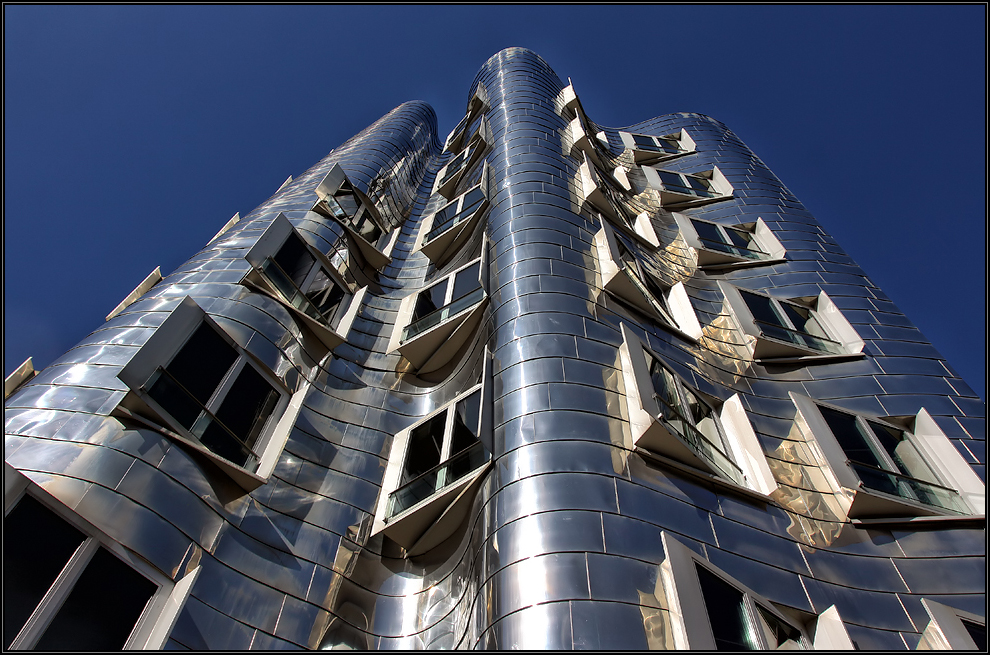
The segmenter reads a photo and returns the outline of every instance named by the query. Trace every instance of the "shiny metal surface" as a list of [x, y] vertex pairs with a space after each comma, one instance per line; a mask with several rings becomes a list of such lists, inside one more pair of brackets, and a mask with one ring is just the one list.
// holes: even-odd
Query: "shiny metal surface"
[[[647, 212], [661, 246], [649, 253], [666, 285], [682, 282], [703, 331], [697, 343], [686, 340], [605, 294], [594, 243], [603, 219], [584, 202], [576, 178], [585, 156], [570, 135], [571, 118], [559, 97], [565, 85], [538, 54], [510, 47], [485, 62], [468, 91], [483, 88], [493, 146], [483, 153], [490, 175], [490, 208], [464, 248], [438, 269], [414, 247], [424, 222], [447, 200], [432, 192], [437, 175], [450, 159], [432, 109], [422, 102], [404, 103], [301, 174], [12, 395], [5, 404], [5, 460], [44, 491], [173, 579], [192, 545], [200, 549], [202, 569], [166, 646], [177, 649], [386, 648], [673, 648], [671, 601], [657, 585], [662, 530], [768, 600], [811, 614], [836, 605], [851, 637], [862, 648], [914, 648], [924, 627], [921, 597], [979, 612], [985, 593], [984, 525], [853, 526], [819, 456], [797, 426], [791, 392], [876, 416], [914, 416], [923, 406], [980, 477], [985, 475], [985, 405], [764, 164], [721, 122], [699, 114], [673, 113], [620, 129], [658, 137], [686, 129], [697, 151], [664, 162], [664, 169], [693, 174], [717, 166], [733, 185], [733, 198], [683, 210], [686, 216], [728, 225], [763, 220], [786, 250], [786, 262], [747, 268], [702, 272], [670, 214], [622, 144], [617, 129], [600, 126], [610, 145], [597, 154], [604, 164], [628, 168], [630, 211]], [[247, 493], [205, 458], [157, 431], [110, 416], [128, 388], [117, 376], [185, 295], [191, 295], [227, 333], [291, 390], [311, 385], [268, 482]], [[243, 256], [281, 211], [309, 243], [324, 253], [347, 243], [343, 226], [312, 211], [317, 183], [338, 163], [397, 235], [381, 272], [352, 271], [353, 282], [368, 289], [346, 342], [326, 357], [288, 309], [239, 281], [250, 268]], [[388, 538], [370, 535], [395, 437], [481, 379], [485, 346], [492, 350], [492, 462], [463, 523], [452, 536], [422, 556], [409, 558]], [[763, 501], [634, 453], [620, 356], [624, 323], [692, 388], [722, 402], [737, 393], [779, 488]], [[827, 294], [866, 343], [861, 359], [784, 366], [757, 362], [716, 281], [785, 298]], [[489, 307], [473, 341], [441, 375], [421, 376], [388, 347], [401, 301], [477, 257], [487, 247]], [[580, 88], [594, 94], [594, 80], [583, 80]]]

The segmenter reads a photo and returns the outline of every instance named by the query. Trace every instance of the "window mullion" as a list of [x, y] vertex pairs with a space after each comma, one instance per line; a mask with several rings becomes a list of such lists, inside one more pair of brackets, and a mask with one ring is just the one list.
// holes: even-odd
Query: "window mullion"
[[457, 402], [453, 402], [447, 410], [448, 415], [445, 421], [444, 434], [440, 457], [441, 463], [449, 459], [452, 445], [453, 427], [455, 419], [456, 409]]
[[873, 433], [871, 428], [862, 416], [855, 416], [857, 426], [865, 437], [878, 459], [885, 467], [889, 471], [897, 473], [904, 473], [889, 455]]
[[217, 411], [236, 380], [240, 372], [247, 363], [245, 354], [239, 353], [239, 357], [233, 364], [222, 382], [206, 404], [205, 408], [215, 417]]
[[26, 650], [34, 648], [62, 606], [77, 581], [100, 546], [99, 540], [89, 537], [80, 544], [54, 582], [11, 645], [11, 650]]

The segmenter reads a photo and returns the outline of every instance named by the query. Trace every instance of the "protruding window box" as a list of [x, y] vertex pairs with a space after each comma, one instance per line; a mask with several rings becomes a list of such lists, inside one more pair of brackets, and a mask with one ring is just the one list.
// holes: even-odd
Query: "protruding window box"
[[694, 342], [701, 338], [702, 330], [683, 285], [679, 282], [671, 287], [665, 287], [647, 270], [647, 266], [619, 239], [608, 225], [603, 222], [603, 228], [594, 236], [603, 289], [657, 320], [664, 326], [682, 337]]
[[714, 408], [717, 401], [711, 401], [692, 389], [676, 375], [623, 323], [621, 327], [623, 336], [620, 354], [633, 446], [649, 453], [710, 475], [747, 495], [756, 495], [766, 502], [777, 486], [762, 449], [737, 395], [722, 403], [719, 412]]
[[449, 362], [471, 338], [480, 324], [488, 301], [484, 276], [484, 258], [479, 258], [438, 281], [422, 291], [410, 295], [402, 300], [389, 346], [389, 352], [399, 351], [420, 373], [431, 373]]
[[479, 485], [491, 463], [491, 400], [490, 369], [487, 353], [481, 383], [395, 436], [374, 521], [373, 534], [382, 533], [406, 549], [407, 557], [422, 554], [445, 540], [463, 523]]
[[817, 443], [828, 464], [829, 479], [834, 491], [846, 505], [847, 517], [859, 520], [866, 526], [907, 517], [939, 517], [950, 520], [985, 520], [985, 486], [923, 407], [915, 416], [905, 417], [867, 418], [792, 392], [790, 396], [798, 410], [795, 420], [808, 439]]
[[455, 153], [459, 152], [472, 143], [477, 136], [489, 144], [493, 143], [490, 127], [484, 116], [485, 111], [489, 108], [487, 91], [485, 85], [479, 82], [469, 102], [465, 115], [448, 136], [443, 149]]
[[676, 650], [715, 651], [780, 650], [852, 650], [856, 648], [850, 637], [836, 606], [832, 605], [816, 616], [796, 612], [790, 608], [776, 604], [741, 583], [683, 544], [668, 531], [660, 531], [665, 560], [659, 565], [655, 593], [663, 607], [669, 607], [673, 645]]
[[785, 261], [785, 249], [763, 220], [759, 217], [756, 222], [730, 225], [711, 222], [688, 217], [675, 212], [673, 215], [686, 241], [696, 251], [698, 266], [705, 270], [716, 271], [780, 263]]
[[473, 145], [456, 155], [438, 172], [435, 185], [434, 192], [441, 195], [449, 200], [453, 198], [459, 182], [462, 178], [476, 163], [479, 159], [487, 144], [479, 139]]
[[923, 632], [917, 650], [965, 650], [987, 652], [986, 617], [936, 602], [927, 598], [922, 598], [921, 602], [931, 619]]
[[435, 265], [439, 266], [450, 259], [464, 244], [470, 237], [489, 205], [488, 198], [488, 170], [486, 162], [479, 184], [439, 209], [425, 221], [414, 249], [426, 255]]
[[644, 166], [642, 169], [646, 177], [648, 185], [659, 192], [661, 205], [666, 209], [692, 207], [731, 198], [733, 191], [733, 187], [717, 167], [700, 173], [687, 174]]
[[578, 176], [583, 196], [582, 202], [590, 204], [604, 216], [630, 235], [655, 248], [659, 247], [660, 242], [648, 214], [644, 212], [634, 217], [619, 196], [619, 192], [600, 176], [596, 167], [585, 153], [584, 160], [579, 169]]
[[742, 329], [754, 342], [754, 359], [766, 363], [798, 363], [806, 361], [860, 358], [865, 343], [826, 294], [821, 291], [817, 297], [778, 299], [765, 294], [737, 288], [723, 281], [718, 282]]
[[316, 188], [318, 199], [311, 211], [336, 221], [344, 228], [351, 242], [365, 262], [373, 269], [380, 270], [391, 263], [391, 259], [385, 252], [392, 241], [388, 237], [389, 229], [371, 200], [348, 180], [345, 173], [339, 164], [335, 164]]
[[620, 138], [627, 150], [632, 152], [635, 162], [639, 164], [650, 163], [670, 159], [696, 151], [696, 145], [685, 129], [681, 129], [677, 132], [659, 137], [619, 131]]
[[325, 255], [305, 242], [286, 217], [280, 213], [245, 257], [253, 268], [245, 277], [243, 282], [275, 298], [318, 337], [329, 351], [344, 342], [365, 294], [366, 286], [355, 292], [339, 274]]
[[300, 408], [303, 391], [293, 394], [281, 379], [234, 340], [190, 298], [186, 297], [117, 375], [131, 390], [114, 410], [114, 415], [142, 423], [204, 455], [248, 492], [267, 482]]

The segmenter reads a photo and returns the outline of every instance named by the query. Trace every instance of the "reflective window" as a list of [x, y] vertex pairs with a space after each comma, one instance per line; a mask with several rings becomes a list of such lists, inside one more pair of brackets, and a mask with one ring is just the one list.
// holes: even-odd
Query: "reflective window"
[[848, 459], [848, 465], [854, 470], [865, 488], [954, 512], [965, 513], [965, 509], [956, 491], [943, 485], [907, 433], [890, 425], [823, 406], [819, 406], [820, 413]]
[[744, 650], [785, 650], [804, 649], [801, 632], [765, 607], [700, 564], [694, 563], [717, 650], [735, 651]]
[[474, 306], [486, 297], [480, 280], [481, 262], [480, 259], [438, 282], [418, 294], [410, 323], [403, 329], [401, 341], [405, 342], [456, 315]]
[[338, 190], [331, 195], [327, 195], [324, 199], [332, 215], [340, 221], [351, 225], [360, 236], [373, 245], [377, 245], [384, 232], [372, 217], [372, 213], [365, 204], [361, 201], [351, 185], [345, 180]]
[[986, 626], [972, 621], [961, 619], [963, 626], [978, 648], [987, 651], [987, 637]]
[[260, 456], [254, 450], [259, 438], [281, 398], [281, 394], [255, 367], [208, 322], [204, 320], [166, 366], [159, 366], [144, 386], [146, 394], [177, 423], [205, 447], [234, 464], [253, 471]]
[[617, 235], [616, 242], [618, 248], [621, 265], [634, 285], [650, 303], [654, 309], [669, 326], [675, 327], [679, 326], [674, 318], [668, 303], [667, 296], [669, 289], [658, 280], [658, 272], [652, 264], [636, 256], [631, 248], [625, 244], [622, 238]]
[[711, 181], [697, 176], [661, 170], [657, 170], [657, 174], [660, 179], [665, 191], [705, 198], [711, 198], [716, 196], [712, 188]]
[[722, 252], [739, 257], [756, 260], [768, 257], [767, 253], [763, 250], [752, 232], [743, 229], [692, 219], [690, 220], [698, 236], [699, 240], [705, 248]]
[[411, 429], [404, 457], [399, 487], [390, 494], [386, 514], [386, 521], [461, 479], [487, 462], [491, 458], [480, 439], [481, 402], [482, 392], [480, 388]]
[[436, 212], [434, 216], [432, 226], [430, 231], [424, 240], [424, 244], [428, 243], [448, 230], [471, 218], [486, 199], [480, 185], [452, 201]]
[[658, 418], [693, 451], [729, 479], [744, 487], [745, 482], [743, 473], [731, 458], [717, 415], [711, 406], [686, 385], [655, 357], [649, 352], [644, 350], [655, 396], [659, 403], [661, 414]]
[[637, 149], [668, 154], [677, 154], [684, 151], [680, 147], [676, 139], [668, 137], [656, 137], [644, 135], [632, 134], [632, 138]]
[[[122, 649], [148, 603], [159, 587], [33, 497], [26, 494], [4, 519], [4, 647], [46, 650], [101, 651]], [[53, 582], [61, 575], [63, 582], [56, 587]]]
[[840, 343], [831, 338], [811, 309], [786, 300], [782, 300], [740, 289], [740, 294], [750, 311], [763, 336], [793, 344], [805, 348], [829, 354], [843, 354], [844, 351]]
[[265, 259], [261, 266], [261, 271], [282, 296], [287, 303], [314, 319], [327, 325], [331, 323], [345, 298], [345, 291], [329, 272], [319, 262], [309, 248], [293, 230], [275, 255]]

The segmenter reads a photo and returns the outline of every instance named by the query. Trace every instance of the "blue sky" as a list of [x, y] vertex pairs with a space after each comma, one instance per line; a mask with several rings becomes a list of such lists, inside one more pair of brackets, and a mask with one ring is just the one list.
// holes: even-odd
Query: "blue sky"
[[99, 326], [107, 313], [157, 265], [166, 275], [193, 254], [236, 212], [246, 213], [270, 196], [287, 177], [301, 173], [335, 147], [404, 100], [425, 100], [437, 110], [441, 135], [450, 130], [463, 112], [468, 86], [484, 61], [506, 46], [523, 46], [538, 52], [562, 78], [571, 77], [592, 120], [616, 128], [675, 111], [703, 112], [724, 122], [758, 154], [984, 399], [986, 364], [986, 8], [982, 6], [416, 6], [4, 6], [4, 371], [6, 376], [30, 354], [40, 370]]

